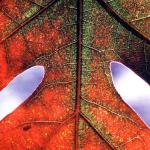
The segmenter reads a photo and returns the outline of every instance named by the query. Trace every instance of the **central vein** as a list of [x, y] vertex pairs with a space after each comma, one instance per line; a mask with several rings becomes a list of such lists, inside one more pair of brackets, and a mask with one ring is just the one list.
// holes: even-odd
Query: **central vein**
[[77, 72], [76, 89], [76, 106], [75, 111], [76, 115], [75, 122], [75, 149], [77, 150], [78, 148], [78, 139], [79, 123], [79, 117], [80, 107], [81, 91], [81, 82], [82, 66], [82, 23], [83, 17], [82, 19], [83, 15], [82, 13], [83, 7], [83, 0], [78, 0], [77, 3], [77, 9], [78, 7], [77, 15], [77, 19], [78, 23], [77, 28], [77, 36], [78, 40], [77, 45]]

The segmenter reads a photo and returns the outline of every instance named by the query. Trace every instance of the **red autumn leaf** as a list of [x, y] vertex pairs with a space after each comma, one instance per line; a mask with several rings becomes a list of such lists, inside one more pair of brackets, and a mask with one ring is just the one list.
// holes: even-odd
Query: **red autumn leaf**
[[104, 1], [100, 0], [77, 0], [67, 0], [35, 1], [27, 0], [23, 1], [7, 0], [1, 1], [0, 22], [1, 39], [0, 52], [0, 63], [1, 67], [0, 82], [0, 89], [4, 88], [17, 74], [34, 65], [43, 65], [46, 70], [44, 81], [38, 89], [27, 101], [11, 114], [1, 121], [0, 126], [0, 149], [5, 150], [13, 149], [17, 150], [24, 149], [52, 149], [50, 150], [63, 149], [67, 150], [76, 149], [92, 150], [101, 149], [131, 149], [146, 150], [150, 149], [150, 134], [149, 130], [140, 119], [121, 99], [114, 88], [110, 73], [109, 65], [112, 60], [119, 61], [125, 64], [131, 68], [146, 80], [149, 81], [148, 63], [149, 57], [149, 38], [145, 37], [145, 32], [140, 32], [121, 17]]

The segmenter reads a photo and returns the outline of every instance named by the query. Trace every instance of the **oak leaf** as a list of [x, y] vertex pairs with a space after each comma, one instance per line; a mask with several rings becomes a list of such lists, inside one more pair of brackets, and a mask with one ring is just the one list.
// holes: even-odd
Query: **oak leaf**
[[0, 63], [1, 67], [0, 82], [0, 89], [4, 88], [16, 75], [28, 68], [35, 65], [43, 65], [46, 70], [45, 78], [40, 86], [32, 96], [27, 101], [11, 114], [1, 121], [0, 126], [0, 149], [14, 150], [26, 149], [37, 150], [48, 149], [52, 150], [61, 149], [69, 150], [74, 149], [92, 150], [119, 149], [131, 149], [146, 150], [150, 149], [150, 134], [149, 130], [136, 114], [125, 104], [117, 93], [112, 82], [109, 66], [112, 60], [119, 61], [131, 68], [142, 77], [149, 82], [149, 39], [144, 31], [139, 32], [134, 25], [130, 25], [130, 21], [124, 19], [113, 9], [114, 5], [112, 7], [105, 0], [55, 0], [45, 1], [37, 0], [33, 1], [29, 0], [22, 1], [10, 0], [12, 1], [5, 0], [1, 2], [0, 21], [0, 37], [1, 41], [0, 48]]

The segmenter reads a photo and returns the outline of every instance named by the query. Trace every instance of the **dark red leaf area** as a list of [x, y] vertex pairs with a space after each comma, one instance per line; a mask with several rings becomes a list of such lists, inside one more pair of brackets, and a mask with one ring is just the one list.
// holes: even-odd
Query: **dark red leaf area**
[[120, 61], [126, 64], [135, 70], [139, 75], [144, 76], [144, 71], [148, 78], [147, 63], [148, 49], [149, 45], [129, 31], [105, 10], [101, 5], [101, 1], [92, 0], [78, 1], [72, 0], [40, 1], [25, 1], [21, 3], [18, 1], [8, 1], [4, 0], [0, 5], [4, 7], [0, 12], [0, 32], [1, 43], [0, 46], [0, 64], [1, 70], [0, 79], [0, 89], [4, 88], [14, 77], [26, 69], [34, 65], [43, 65], [46, 70], [45, 78], [40, 86], [32, 96], [22, 105], [11, 114], [1, 121], [0, 126], [0, 149], [16, 150], [25, 149], [37, 150], [48, 149], [52, 150], [63, 149], [67, 150], [76, 149], [93, 150], [118, 149], [131, 149], [146, 150], [150, 149], [150, 132], [144, 124], [139, 118], [122, 100], [114, 88], [112, 83], [109, 65], [112, 60]]

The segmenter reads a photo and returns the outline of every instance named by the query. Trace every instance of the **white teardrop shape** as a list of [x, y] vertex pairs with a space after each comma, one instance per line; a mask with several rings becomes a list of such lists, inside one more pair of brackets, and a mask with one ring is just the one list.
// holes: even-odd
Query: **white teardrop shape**
[[30, 96], [32, 95], [32, 94], [37, 88], [42, 81], [44, 77], [45, 71], [43, 66], [35, 66], [26, 70], [15, 77], [1, 92], [0, 90], [0, 119], [1, 121], [4, 117], [12, 112], [20, 105]]
[[110, 65], [111, 74], [112, 74], [113, 83], [117, 91], [124, 101], [137, 113], [146, 124], [149, 128], [150, 126], [150, 87], [148, 83], [147, 83], [134, 72], [130, 69], [121, 63], [114, 61], [112, 61]]

